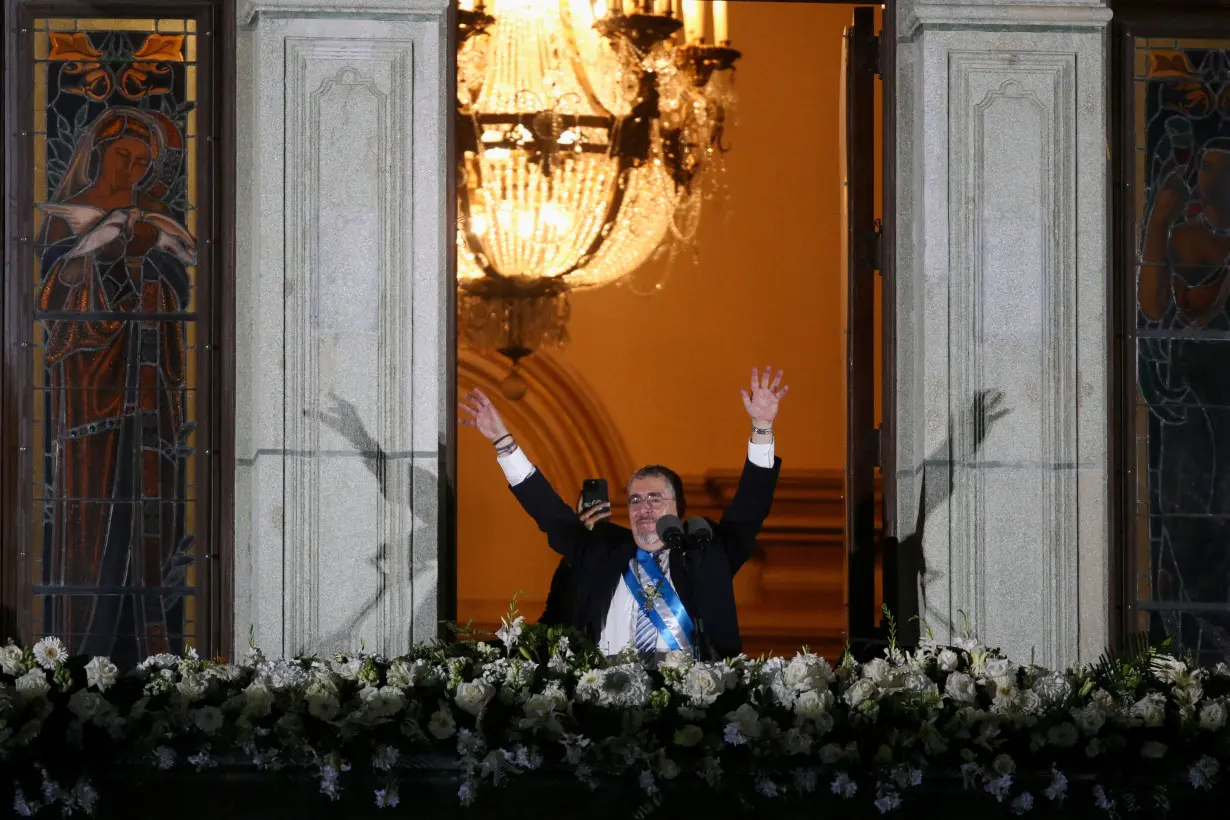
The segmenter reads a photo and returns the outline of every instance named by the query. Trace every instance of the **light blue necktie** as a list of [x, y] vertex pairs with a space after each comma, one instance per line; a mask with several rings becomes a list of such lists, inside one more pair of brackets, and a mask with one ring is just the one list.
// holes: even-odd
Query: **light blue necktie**
[[[657, 629], [642, 607], [638, 605], [634, 639], [634, 643], [639, 655], [644, 658], [651, 657], [656, 653], [659, 635]], [[663, 559], [665, 555], [664, 550], [654, 555], [656, 563], [665, 571]], [[630, 562], [635, 574], [637, 571], [638, 558], [634, 557]], [[637, 577], [641, 577], [638, 572]]]

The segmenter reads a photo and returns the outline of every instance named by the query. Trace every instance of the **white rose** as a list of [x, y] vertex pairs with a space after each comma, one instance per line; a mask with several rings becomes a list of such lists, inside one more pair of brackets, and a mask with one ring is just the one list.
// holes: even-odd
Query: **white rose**
[[700, 727], [693, 724], [688, 724], [675, 732], [673, 740], [676, 745], [687, 748], [694, 747], [703, 739], [704, 733]]
[[659, 665], [659, 669], [668, 669], [683, 672], [688, 669], [692, 663], [693, 659], [691, 654], [683, 650], [669, 650]]
[[737, 726], [742, 735], [747, 738], [752, 739], [759, 737], [761, 732], [760, 717], [755, 707], [745, 702], [735, 710], [726, 715], [726, 719]]
[[1009, 681], [1007, 679], [1015, 675], [1015, 669], [1012, 663], [1006, 659], [1000, 658], [991, 658], [986, 661], [985, 668], [985, 676], [1003, 685]]
[[96, 656], [87, 663], [85, 668], [88, 686], [104, 691], [116, 682], [118, 671], [116, 666], [109, 658], [102, 656]]
[[88, 721], [105, 709], [107, 705], [105, 700], [96, 692], [91, 692], [87, 690], [79, 690], [70, 697], [68, 706], [71, 712], [82, 721]]
[[680, 768], [673, 760], [663, 757], [659, 766], [659, 775], [665, 780], [671, 780], [676, 778], [680, 773]]
[[1150, 759], [1161, 759], [1166, 753], [1168, 748], [1165, 744], [1155, 741], [1148, 741], [1142, 744], [1140, 751], [1143, 757]]
[[270, 714], [275, 697], [266, 685], [259, 683], [253, 683], [244, 689], [243, 713], [253, 717], [263, 717]]
[[1024, 714], [1029, 715], [1033, 715], [1038, 714], [1041, 710], [1042, 704], [1042, 700], [1038, 693], [1030, 690], [1018, 693], [1016, 701], [1017, 709]]
[[844, 700], [850, 708], [856, 708], [863, 703], [877, 694], [877, 687], [871, 680], [863, 678], [857, 681], [844, 693]]
[[1090, 700], [1106, 713], [1109, 714], [1117, 711], [1117, 705], [1114, 696], [1104, 689], [1098, 689], [1091, 694]]
[[863, 665], [862, 668], [863, 677], [876, 683], [881, 683], [890, 675], [891, 669], [885, 659], [881, 658], [875, 658]]
[[332, 663], [333, 671], [346, 680], [356, 680], [364, 662], [361, 658], [352, 658], [345, 661], [335, 661]]
[[1221, 729], [1226, 725], [1227, 713], [1225, 705], [1218, 701], [1208, 701], [1201, 707], [1199, 715], [1199, 724], [1202, 729], [1216, 731]]
[[544, 694], [534, 694], [527, 699], [522, 708], [525, 717], [536, 723], [541, 724], [553, 711], [553, 699]]
[[1073, 723], [1066, 722], [1050, 727], [1047, 733], [1047, 739], [1050, 744], [1062, 748], [1068, 748], [1075, 745], [1079, 737], [1077, 730]]
[[15, 682], [16, 691], [25, 698], [32, 699], [45, 696], [51, 687], [42, 668], [37, 667], [31, 669], [23, 675], [17, 678]]
[[1096, 734], [1106, 721], [1105, 713], [1095, 704], [1090, 703], [1084, 707], [1071, 709], [1071, 714], [1078, 728], [1087, 735]]
[[782, 673], [783, 684], [795, 692], [803, 692], [817, 689], [826, 688], [833, 675], [831, 668], [825, 660], [817, 656], [799, 654], [787, 664]]
[[214, 706], [205, 706], [193, 711], [193, 718], [194, 722], [201, 731], [208, 735], [214, 734], [223, 725], [223, 715], [220, 709]]
[[945, 694], [953, 700], [959, 703], [973, 702], [976, 696], [976, 685], [974, 680], [970, 675], [959, 672], [952, 672], [948, 677], [945, 684]]
[[21, 674], [24, 667], [24, 654], [21, 648], [9, 643], [0, 649], [0, 670], [7, 674], [15, 677]]
[[480, 679], [459, 684], [455, 694], [455, 700], [459, 708], [472, 715], [479, 716], [495, 694], [495, 690], [491, 685]]
[[684, 690], [687, 696], [694, 701], [701, 703], [710, 704], [724, 691], [725, 687], [724, 675], [718, 670], [698, 664], [688, 670], [684, 678]]
[[937, 664], [940, 670], [950, 672], [955, 671], [959, 663], [959, 655], [951, 649], [944, 649], [937, 655]]
[[804, 732], [797, 728], [791, 728], [785, 734], [783, 740], [784, 746], [788, 754], [793, 755], [806, 755], [810, 750], [812, 742], [810, 737]]
[[1144, 725], [1150, 727], [1158, 727], [1164, 723], [1165, 715], [1165, 701], [1164, 696], [1158, 693], [1151, 693], [1140, 699], [1132, 708], [1132, 713], [1143, 721]]
[[440, 740], [444, 740], [452, 736], [455, 732], [456, 724], [454, 719], [446, 704], [441, 703], [440, 709], [433, 713], [428, 723], [428, 730], [431, 735]]
[[803, 717], [816, 717], [827, 712], [832, 706], [834, 702], [833, 694], [827, 690], [823, 692], [812, 690], [799, 695], [794, 704], [794, 711], [796, 715]]
[[185, 673], [179, 682], [176, 687], [178, 691], [184, 698], [190, 702], [197, 700], [203, 696], [207, 688], [207, 682], [198, 675], [193, 673]]

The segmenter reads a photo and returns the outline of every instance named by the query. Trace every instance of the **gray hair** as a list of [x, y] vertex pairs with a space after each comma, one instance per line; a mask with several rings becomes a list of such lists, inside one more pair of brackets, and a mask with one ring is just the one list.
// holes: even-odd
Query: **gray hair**
[[679, 518], [685, 516], [686, 506], [682, 482], [678, 474], [672, 470], [662, 465], [648, 465], [635, 471], [628, 480], [626, 487], [626, 492], [629, 497], [631, 493], [630, 487], [634, 480], [648, 478], [660, 478], [664, 480], [669, 490], [669, 497], [675, 500]]

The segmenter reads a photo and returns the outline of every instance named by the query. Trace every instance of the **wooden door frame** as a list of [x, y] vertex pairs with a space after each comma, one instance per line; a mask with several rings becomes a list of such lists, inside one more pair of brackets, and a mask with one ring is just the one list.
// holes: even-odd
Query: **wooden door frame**
[[[894, 442], [895, 416], [895, 294], [894, 259], [896, 191], [895, 134], [896, 0], [887, 0], [883, 3], [840, 0], [729, 0], [741, 4], [783, 2], [847, 6], [851, 8], [883, 6], [879, 57], [882, 98], [881, 229], [879, 244], [882, 315], [881, 430], [874, 466], [880, 469], [883, 487], [881, 516], [886, 533], [894, 533], [895, 497], [891, 487], [895, 475]], [[441, 439], [440, 519], [438, 604], [439, 618], [444, 621], [456, 621], [458, 591], [457, 490], [457, 361], [456, 286], [449, 287], [447, 343], [448, 381], [445, 390], [448, 400], [447, 428]], [[884, 600], [895, 601], [896, 571], [890, 571], [893, 555], [890, 541], [883, 554]], [[455, 6], [449, 8], [448, 54], [456, 55], [457, 39]], [[874, 367], [860, 371], [863, 389], [874, 390]], [[449, 240], [451, 283], [456, 281], [456, 242]], [[456, 91], [456, 60], [450, 59], [446, 83]], [[450, 163], [446, 184], [450, 192], [455, 191], [457, 169]], [[449, 224], [456, 224], [456, 197], [449, 194]], [[447, 134], [450, 146], [455, 138], [451, 117]]]

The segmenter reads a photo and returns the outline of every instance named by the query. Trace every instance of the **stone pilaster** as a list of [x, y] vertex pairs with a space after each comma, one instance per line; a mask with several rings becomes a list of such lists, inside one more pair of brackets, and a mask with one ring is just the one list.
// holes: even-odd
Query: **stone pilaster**
[[440, 456], [446, 435], [449, 210], [447, 184], [450, 56], [447, 52], [447, 0], [348, 0], [344, 3], [291, 0], [248, 0], [240, 3], [238, 60], [237, 419], [235, 642], [242, 648], [250, 635], [270, 655], [359, 647], [393, 654], [436, 634]]
[[[1049, 666], [1093, 658], [1104, 648], [1108, 630], [1107, 407], [1107, 282], [1109, 214], [1107, 198], [1107, 26], [1111, 15], [1100, 0], [1039, 0], [1030, 3], [903, 0], [897, 18], [897, 179], [896, 274], [898, 531], [922, 555], [920, 613], [941, 639], [962, 628], [962, 611], [980, 640]], [[979, 423], [978, 397], [999, 390], [1006, 415]]]

